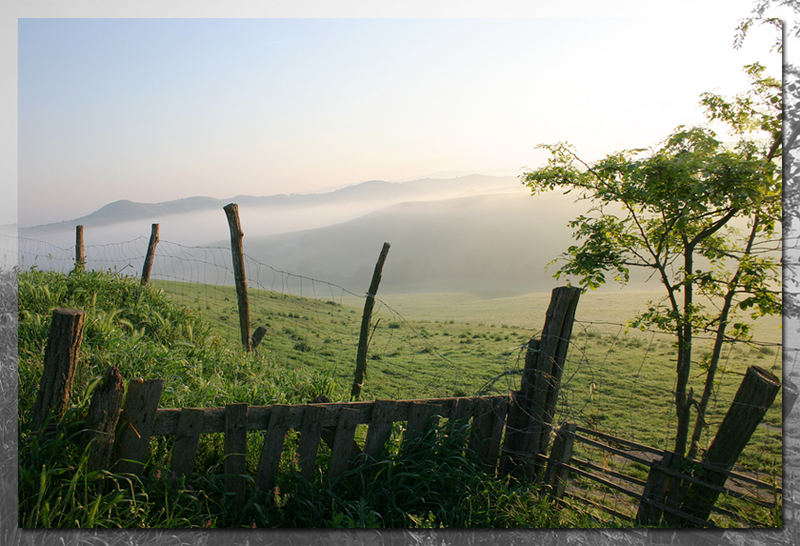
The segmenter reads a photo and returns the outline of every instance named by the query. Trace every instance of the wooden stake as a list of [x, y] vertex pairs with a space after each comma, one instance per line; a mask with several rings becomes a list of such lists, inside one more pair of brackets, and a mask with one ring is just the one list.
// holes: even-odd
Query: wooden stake
[[366, 370], [367, 348], [372, 310], [374, 306], [374, 299], [381, 279], [382, 271], [390, 246], [389, 242], [384, 243], [377, 262], [366, 298], [362, 319], [358, 349], [357, 350], [356, 367], [354, 375], [354, 379], [351, 391], [351, 400], [358, 400], [362, 391]]
[[242, 344], [246, 351], [251, 351], [249, 315], [249, 306], [247, 292], [247, 286], [245, 272], [242, 240], [243, 238], [238, 211], [238, 205], [234, 203], [230, 203], [224, 207], [229, 226], [231, 239], [231, 247], [236, 289]]
[[77, 357], [83, 335], [85, 314], [82, 310], [60, 308], [53, 311], [52, 320], [45, 353], [43, 371], [34, 408], [33, 421], [34, 430], [42, 426], [51, 412], [56, 420], [61, 418], [67, 410], [72, 392], [73, 383], [77, 362]]
[[76, 228], [75, 260], [75, 271], [84, 271], [86, 262], [85, 258], [84, 237], [84, 225], [77, 225]]
[[159, 241], [159, 224], [155, 223], [151, 225], [151, 234], [145, 259], [143, 269], [141, 280], [141, 285], [146, 285], [149, 281], [155, 252], [157, 244]]

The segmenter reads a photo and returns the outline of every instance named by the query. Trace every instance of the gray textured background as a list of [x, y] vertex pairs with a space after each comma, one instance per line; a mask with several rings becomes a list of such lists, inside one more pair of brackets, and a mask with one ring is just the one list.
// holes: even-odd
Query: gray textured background
[[[797, 404], [784, 408], [784, 529], [734, 531], [548, 530], [346, 531], [224, 531], [165, 530], [79, 531], [23, 530], [17, 529], [17, 383], [16, 362], [17, 304], [16, 284], [6, 275], [0, 278], [0, 489], [0, 545], [192, 545], [347, 544], [406, 544], [432, 546], [455, 544], [528, 544], [534, 542], [572, 544], [709, 544], [795, 544], [799, 542], [800, 506], [797, 477], [800, 460], [800, 423]], [[4, 3], [0, 7], [0, 64], [3, 78], [0, 82], [0, 149], [0, 171], [5, 175], [0, 181], [4, 196], [15, 198], [16, 164], [16, 20], [18, 15], [60, 17], [81, 15], [111, 17], [131, 14], [130, 6], [111, 3], [81, 2], [84, 12], [72, 5], [49, 1]], [[306, 14], [275, 3], [268, 16], [327, 15], [360, 15], [359, 1], [350, 1], [336, 9], [314, 0], [303, 4]], [[800, 153], [796, 144], [784, 152], [785, 202], [794, 206], [800, 201], [800, 169], [795, 168], [800, 161]], [[215, 4], [206, 1], [190, 3], [172, 2], [173, 13], [167, 15], [220, 16]], [[800, 317], [784, 315], [784, 347], [800, 347]], [[785, 350], [783, 368], [785, 389], [800, 384], [795, 351]], [[789, 289], [800, 262], [798, 248], [784, 248], [784, 275]], [[240, 1], [225, 11], [227, 16], [251, 16], [256, 4]], [[144, 3], [136, 16], [164, 16], [163, 8]], [[798, 308], [797, 295], [786, 293], [786, 308]], [[790, 104], [788, 95], [786, 107], [797, 117], [797, 104]], [[793, 229], [784, 236], [798, 236], [798, 229]], [[0, 267], [7, 270], [10, 264], [0, 261]], [[0, 219], [1, 225], [15, 220]]]

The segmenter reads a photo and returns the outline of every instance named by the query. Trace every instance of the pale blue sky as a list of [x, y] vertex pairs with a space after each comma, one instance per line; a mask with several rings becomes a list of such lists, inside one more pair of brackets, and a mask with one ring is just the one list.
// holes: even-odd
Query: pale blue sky
[[742, 65], [759, 59], [778, 73], [779, 55], [768, 51], [773, 35], [754, 36], [743, 51], [731, 48], [737, 14], [711, 20], [611, 19], [21, 19], [19, 25], [19, 222], [22, 226], [77, 217], [116, 199], [153, 202], [195, 195], [225, 196], [316, 191], [372, 179], [404, 180], [443, 171], [503, 171], [513, 174], [542, 160], [535, 144], [569, 139], [590, 159], [621, 148], [655, 144], [677, 125], [699, 122], [698, 94], [703, 91], [735, 92], [743, 86]]

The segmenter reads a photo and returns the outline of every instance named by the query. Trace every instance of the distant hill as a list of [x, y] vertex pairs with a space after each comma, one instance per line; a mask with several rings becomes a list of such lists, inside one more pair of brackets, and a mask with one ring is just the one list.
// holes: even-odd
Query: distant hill
[[156, 221], [161, 217], [221, 209], [226, 203], [235, 202], [242, 207], [284, 208], [324, 206], [358, 202], [381, 202], [386, 204], [412, 200], [427, 200], [506, 190], [520, 185], [516, 177], [498, 177], [478, 175], [470, 175], [448, 179], [425, 179], [395, 183], [378, 180], [363, 182], [327, 192], [302, 194], [280, 194], [264, 196], [239, 195], [225, 199], [197, 196], [157, 203], [141, 203], [125, 200], [112, 202], [85, 216], [59, 222], [23, 228], [19, 231], [27, 235], [72, 229], [79, 223], [88, 228], [138, 220], [149, 220]]
[[579, 211], [574, 203], [560, 195], [531, 197], [516, 193], [477, 196], [448, 200], [405, 203], [389, 207], [341, 224], [317, 229], [244, 239], [245, 252], [256, 259], [288, 271], [326, 280], [360, 291], [366, 290], [382, 243], [386, 241], [392, 244], [385, 267], [381, 287], [381, 292], [470, 292], [487, 295], [505, 295], [552, 289], [554, 285], [551, 268], [546, 270], [545, 265], [563, 252], [570, 243], [570, 233], [565, 223]]

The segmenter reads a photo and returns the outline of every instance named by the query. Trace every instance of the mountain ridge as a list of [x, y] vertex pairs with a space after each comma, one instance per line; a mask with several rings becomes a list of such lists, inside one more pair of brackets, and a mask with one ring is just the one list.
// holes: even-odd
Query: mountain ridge
[[514, 177], [502, 177], [476, 174], [447, 179], [424, 178], [405, 182], [390, 182], [383, 180], [370, 180], [319, 193], [283, 193], [260, 196], [241, 194], [225, 199], [220, 199], [207, 196], [195, 196], [154, 203], [145, 203], [124, 199], [113, 201], [86, 215], [73, 219], [19, 228], [29, 232], [56, 231], [71, 228], [78, 224], [88, 226], [100, 226], [123, 222], [220, 208], [231, 201], [241, 206], [256, 207], [296, 207], [326, 205], [356, 201], [401, 200], [419, 198], [424, 199], [443, 192], [451, 195], [459, 191], [478, 191], [509, 187]]

